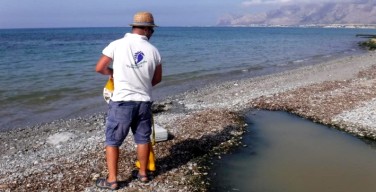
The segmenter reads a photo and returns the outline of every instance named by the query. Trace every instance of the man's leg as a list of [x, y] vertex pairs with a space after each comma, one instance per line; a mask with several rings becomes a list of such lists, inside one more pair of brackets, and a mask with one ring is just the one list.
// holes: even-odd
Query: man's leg
[[106, 146], [106, 160], [108, 171], [109, 172], [107, 178], [98, 178], [96, 183], [99, 188], [114, 189], [118, 188], [117, 180], [118, 166], [119, 150], [119, 146], [122, 144], [128, 133], [130, 128], [130, 125], [132, 121], [129, 114], [132, 113], [133, 108], [129, 108], [128, 106], [132, 106], [132, 103], [122, 102], [117, 102], [109, 101], [109, 108], [108, 115], [106, 121], [106, 142], [105, 140]]
[[147, 177], [147, 169], [150, 151], [150, 136], [152, 132], [151, 128], [152, 124], [152, 119], [151, 102], [141, 102], [140, 105], [138, 113], [137, 122], [136, 120], [132, 127], [132, 131], [134, 135], [135, 142], [137, 143], [137, 157], [140, 163], [140, 168], [138, 173], [139, 177], [140, 180], [144, 182], [148, 181]]
[[137, 147], [137, 156], [140, 163], [139, 175], [144, 176], [146, 176], [147, 172], [147, 168], [149, 157], [150, 150], [149, 143], [145, 143], [147, 144], [138, 144]]
[[117, 180], [118, 161], [119, 153], [119, 149], [118, 147], [106, 146], [106, 155], [107, 165], [109, 173], [107, 180], [108, 182], [112, 182]]

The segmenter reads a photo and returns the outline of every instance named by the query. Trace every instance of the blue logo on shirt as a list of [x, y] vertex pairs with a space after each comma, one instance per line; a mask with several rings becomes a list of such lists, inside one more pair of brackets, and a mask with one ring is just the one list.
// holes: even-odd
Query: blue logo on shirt
[[144, 58], [144, 53], [141, 51], [137, 52], [136, 52], [134, 56], [135, 64], [136, 65], [138, 65]]

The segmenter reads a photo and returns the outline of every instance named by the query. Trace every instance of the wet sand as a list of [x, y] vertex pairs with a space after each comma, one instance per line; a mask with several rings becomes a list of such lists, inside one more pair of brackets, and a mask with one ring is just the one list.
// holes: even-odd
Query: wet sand
[[[205, 191], [208, 187], [207, 175], [210, 170], [210, 158], [220, 158], [220, 155], [235, 147], [241, 147], [241, 137], [245, 127], [242, 118], [245, 111], [251, 108], [287, 111], [360, 137], [376, 140], [376, 112], [376, 102], [376, 53], [370, 52], [365, 54], [343, 58], [315, 65], [264, 76], [233, 81], [208, 86], [201, 89], [169, 97], [155, 103], [155, 122], [168, 130], [171, 136], [170, 140], [158, 143], [154, 147], [157, 160], [157, 170], [154, 174], [154, 178], [147, 186], [132, 179], [131, 175], [136, 157], [132, 137], [128, 137], [121, 149], [119, 171], [120, 191]], [[105, 164], [103, 143], [104, 139], [104, 120], [105, 114], [101, 113], [69, 120], [60, 120], [26, 129], [21, 129], [0, 134], [1, 147], [0, 152], [0, 191], [40, 191], [44, 190], [55, 191], [101, 191], [94, 186], [95, 178], [105, 177], [107, 173]], [[60, 136], [61, 140], [57, 140], [52, 136]]]

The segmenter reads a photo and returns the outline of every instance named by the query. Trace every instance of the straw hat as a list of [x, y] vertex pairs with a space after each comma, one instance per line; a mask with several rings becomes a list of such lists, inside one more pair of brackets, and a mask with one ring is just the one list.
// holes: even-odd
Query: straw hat
[[158, 26], [154, 24], [154, 19], [152, 14], [148, 12], [139, 12], [134, 15], [133, 23], [129, 25], [132, 26], [149, 27], [156, 27]]

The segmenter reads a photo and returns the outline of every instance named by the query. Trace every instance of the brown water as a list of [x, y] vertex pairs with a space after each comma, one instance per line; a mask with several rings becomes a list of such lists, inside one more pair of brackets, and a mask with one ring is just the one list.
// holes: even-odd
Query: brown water
[[249, 132], [244, 137], [244, 142], [248, 147], [239, 149], [232, 154], [223, 156], [221, 160], [215, 163], [211, 172], [212, 178], [212, 191], [235, 191], [258, 192], [376, 192], [376, 149], [374, 143], [366, 142], [350, 135], [304, 119], [282, 112], [259, 111], [247, 113], [248, 128]]

